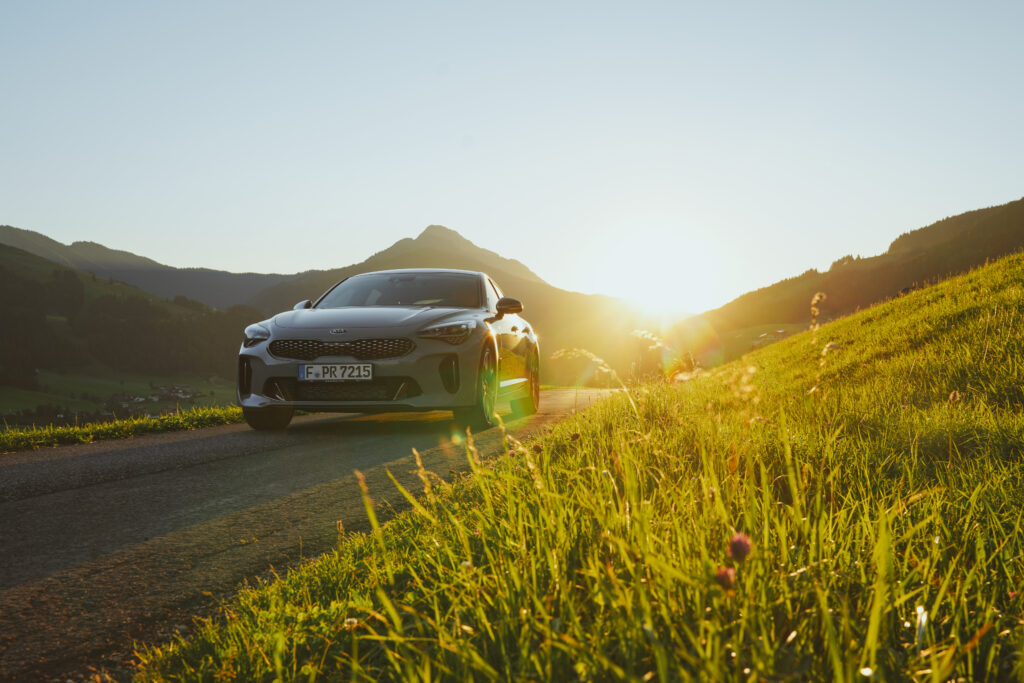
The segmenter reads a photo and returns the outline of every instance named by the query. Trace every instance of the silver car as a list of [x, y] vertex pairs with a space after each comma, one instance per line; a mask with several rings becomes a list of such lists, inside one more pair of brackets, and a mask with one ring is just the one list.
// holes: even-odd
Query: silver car
[[486, 273], [439, 269], [412, 269], [373, 272], [352, 276], [336, 284], [314, 302], [302, 301], [291, 310], [246, 327], [238, 361], [238, 400], [248, 424], [256, 430], [284, 429], [290, 423], [294, 410], [338, 412], [379, 412], [453, 410], [458, 423], [480, 430], [493, 425], [496, 402], [509, 399], [515, 414], [535, 413], [539, 402], [539, 344], [534, 328], [520, 316], [522, 302], [505, 296]]

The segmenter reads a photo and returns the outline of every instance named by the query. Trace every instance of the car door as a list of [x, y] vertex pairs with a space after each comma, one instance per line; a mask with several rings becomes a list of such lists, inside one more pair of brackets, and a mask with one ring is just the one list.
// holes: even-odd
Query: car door
[[[499, 355], [499, 387], [504, 393], [515, 389], [526, 379], [526, 354], [528, 350], [527, 325], [521, 317], [515, 314], [508, 314], [490, 324], [496, 338]], [[489, 308], [496, 312], [496, 303], [503, 295], [500, 289], [488, 278], [487, 283]]]

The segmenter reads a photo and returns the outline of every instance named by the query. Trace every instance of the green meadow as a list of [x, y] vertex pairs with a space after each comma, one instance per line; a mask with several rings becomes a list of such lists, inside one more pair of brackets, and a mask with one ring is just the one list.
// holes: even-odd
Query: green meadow
[[485, 462], [469, 447], [470, 474], [447, 481], [421, 470], [422, 490], [408, 491], [409, 508], [380, 526], [369, 492], [364, 495], [373, 533], [340, 536], [337, 550], [278, 579], [244, 590], [186, 639], [141, 648], [137, 677], [142, 681], [486, 680], [898, 680], [1003, 680], [1022, 677], [1024, 598], [1024, 414], [1024, 256], [1019, 255], [803, 333], [685, 382], [639, 384], [569, 419], [529, 444], [508, 439], [506, 454]]

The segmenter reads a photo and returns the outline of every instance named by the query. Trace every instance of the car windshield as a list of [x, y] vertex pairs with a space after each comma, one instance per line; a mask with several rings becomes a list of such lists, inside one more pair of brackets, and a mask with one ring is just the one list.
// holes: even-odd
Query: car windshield
[[375, 273], [354, 276], [337, 285], [317, 304], [316, 308], [336, 308], [354, 306], [431, 306], [477, 308], [481, 306], [479, 277], [470, 274], [452, 273]]

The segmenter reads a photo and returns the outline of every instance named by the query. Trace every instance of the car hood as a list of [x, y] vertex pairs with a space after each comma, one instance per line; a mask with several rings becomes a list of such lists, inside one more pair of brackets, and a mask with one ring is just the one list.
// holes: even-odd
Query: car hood
[[380, 328], [384, 327], [419, 328], [460, 314], [467, 317], [474, 317], [480, 312], [458, 308], [409, 307], [399, 306], [357, 306], [353, 307], [314, 309], [302, 309], [282, 313], [274, 317], [274, 322], [277, 326], [290, 329], [357, 328]]

